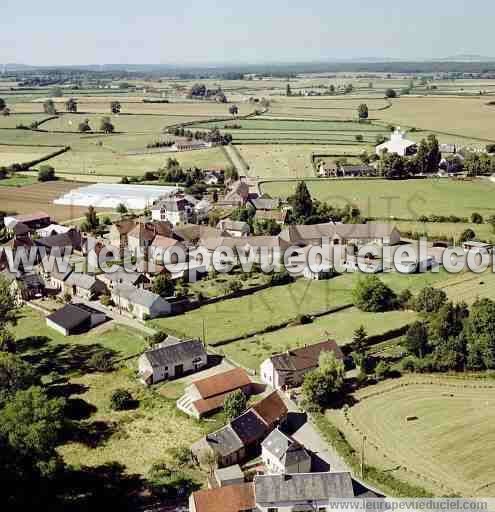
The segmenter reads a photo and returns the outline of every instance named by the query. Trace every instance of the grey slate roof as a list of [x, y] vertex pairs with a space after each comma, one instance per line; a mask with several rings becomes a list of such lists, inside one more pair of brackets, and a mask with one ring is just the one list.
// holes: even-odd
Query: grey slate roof
[[68, 330], [74, 329], [84, 324], [89, 321], [91, 314], [84, 309], [72, 304], [67, 304], [67, 305], [48, 316], [47, 319], [60, 326]]
[[75, 286], [82, 289], [86, 290], [90, 290], [94, 286], [96, 282], [96, 278], [94, 276], [86, 274], [73, 272], [69, 275], [65, 281], [68, 286]]
[[241, 440], [246, 446], [260, 440], [266, 435], [267, 427], [254, 411], [248, 409], [248, 411], [231, 421], [231, 426]]
[[329, 472], [327, 473], [309, 473], [286, 475], [265, 475], [255, 477], [254, 483], [257, 503], [270, 503], [299, 501], [324, 501], [334, 498], [353, 498], [354, 494], [350, 472]]
[[263, 448], [267, 450], [273, 457], [275, 457], [287, 467], [305, 460], [309, 459], [310, 457], [305, 448], [296, 441], [283, 434], [279, 429], [275, 429], [262, 443]]
[[169, 337], [165, 342], [156, 348], [145, 352], [144, 355], [148, 360], [152, 367], [172, 366], [176, 364], [179, 364], [185, 360], [193, 359], [206, 356], [206, 352], [204, 347], [200, 340], [190, 340], [182, 341], [176, 338]]
[[143, 306], [147, 308], [151, 308], [156, 301], [164, 301], [164, 299], [158, 295], [152, 292], [140, 288], [136, 288], [133, 286], [122, 284], [124, 285], [118, 285], [113, 288], [113, 293], [119, 295], [124, 298], [135, 304]]
[[279, 206], [281, 201], [277, 198], [274, 199], [270, 198], [254, 198], [256, 199], [251, 199], [250, 201], [257, 210], [276, 210]]
[[219, 430], [206, 436], [206, 441], [215, 452], [222, 456], [227, 456], [241, 450], [244, 446], [242, 441], [230, 425], [227, 425]]

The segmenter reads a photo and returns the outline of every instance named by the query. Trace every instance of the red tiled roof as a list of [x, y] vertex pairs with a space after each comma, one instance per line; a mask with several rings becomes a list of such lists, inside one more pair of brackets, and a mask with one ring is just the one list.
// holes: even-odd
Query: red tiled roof
[[229, 393], [224, 393], [207, 399], [203, 399], [197, 400], [192, 404], [196, 410], [201, 416], [222, 408], [224, 404], [225, 399]]
[[272, 356], [271, 359], [273, 365], [276, 370], [287, 371], [293, 371], [306, 370], [317, 367], [320, 354], [325, 351], [334, 353], [337, 359], [342, 360], [344, 356], [341, 349], [333, 339], [319, 343]]
[[285, 404], [281, 398], [278, 392], [275, 391], [259, 402], [253, 405], [252, 408], [269, 427], [277, 423], [287, 415], [288, 410]]
[[196, 512], [241, 512], [253, 510], [256, 506], [254, 486], [251, 482], [244, 484], [240, 484], [227, 486], [215, 489], [198, 491], [193, 493], [192, 498], [194, 501]]
[[155, 247], [160, 247], [166, 249], [167, 249], [178, 244], [179, 243], [177, 240], [160, 235], [157, 235], [154, 239], [151, 245]]
[[226, 372], [193, 382], [203, 399], [211, 398], [218, 395], [227, 393], [251, 384], [251, 380], [245, 370], [240, 368], [236, 368]]

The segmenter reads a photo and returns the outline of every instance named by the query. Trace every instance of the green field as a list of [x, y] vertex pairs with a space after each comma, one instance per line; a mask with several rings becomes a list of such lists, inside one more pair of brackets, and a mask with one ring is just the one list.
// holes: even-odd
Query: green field
[[458, 223], [444, 223], [401, 221], [396, 224], [398, 229], [402, 232], [410, 231], [423, 234], [425, 232], [430, 240], [437, 239], [448, 238], [458, 239], [465, 229], [471, 229], [475, 232], [477, 240], [485, 240], [495, 242], [495, 235], [490, 225], [488, 224]]
[[[314, 180], [306, 182], [311, 193], [317, 199], [341, 206], [348, 204], [356, 205], [366, 217], [389, 219], [416, 219], [422, 215], [455, 215], [468, 218], [475, 211], [487, 216], [494, 213], [493, 197], [495, 185], [487, 180], [478, 180], [469, 182], [429, 179], [423, 180], [390, 181], [377, 179], [378, 180]], [[266, 182], [261, 185], [262, 192], [277, 196], [287, 197], [294, 191], [297, 181], [290, 182]]]
[[[400, 479], [429, 489], [437, 496], [454, 495], [467, 496], [490, 496], [495, 490], [495, 468], [492, 455], [495, 448], [495, 434], [492, 427], [495, 416], [495, 386], [488, 382], [414, 376], [396, 381], [389, 381], [361, 390], [355, 394], [356, 403], [344, 414], [343, 410], [327, 411], [328, 417], [344, 434], [353, 447], [360, 453], [363, 435], [366, 435], [366, 463], [386, 471]], [[408, 416], [417, 418], [407, 421]]]
[[[346, 304], [352, 304], [352, 290], [359, 276], [358, 274], [346, 274], [327, 281], [308, 281], [300, 279], [289, 285], [270, 288], [245, 297], [227, 300], [211, 305], [207, 305], [177, 317], [157, 319], [150, 322], [153, 327], [172, 331], [183, 336], [202, 337], [204, 320], [207, 342], [212, 344], [235, 337], [248, 336], [253, 333], [271, 326], [294, 320], [298, 315], [322, 312]], [[397, 291], [408, 288], [415, 292], [427, 284], [441, 283], [451, 278], [446, 272], [435, 274], [429, 273], [413, 275], [402, 275], [395, 273], [385, 274], [380, 277]]]
[[288, 350], [309, 345], [328, 339], [335, 339], [341, 345], [348, 343], [352, 338], [353, 332], [363, 324], [366, 328], [368, 335], [380, 334], [387, 330], [394, 329], [413, 322], [416, 318], [416, 313], [409, 311], [395, 311], [384, 313], [366, 313], [354, 308], [345, 310], [320, 317], [309, 325], [293, 326], [271, 333], [256, 336], [231, 343], [221, 347], [221, 352], [233, 361], [258, 372], [261, 362], [273, 354], [284, 352]]

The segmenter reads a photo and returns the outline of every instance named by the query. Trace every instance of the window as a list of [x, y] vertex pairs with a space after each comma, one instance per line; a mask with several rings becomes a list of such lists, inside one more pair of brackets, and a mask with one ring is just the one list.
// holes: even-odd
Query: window
[[268, 512], [278, 512], [278, 508], [268, 508]]

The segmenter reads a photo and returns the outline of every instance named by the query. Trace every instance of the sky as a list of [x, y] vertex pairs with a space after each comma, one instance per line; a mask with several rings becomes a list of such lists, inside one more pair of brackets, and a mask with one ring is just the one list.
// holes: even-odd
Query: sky
[[416, 0], [407, 3], [400, 0], [305, 0], [201, 0], [79, 0], [0, 0], [0, 63], [18, 63], [36, 65], [128, 64], [217, 64], [324, 61], [328, 60], [362, 58], [421, 59], [442, 58], [462, 54], [473, 54], [494, 57], [493, 40], [493, 21], [495, 17], [495, 2], [491, 0]]

